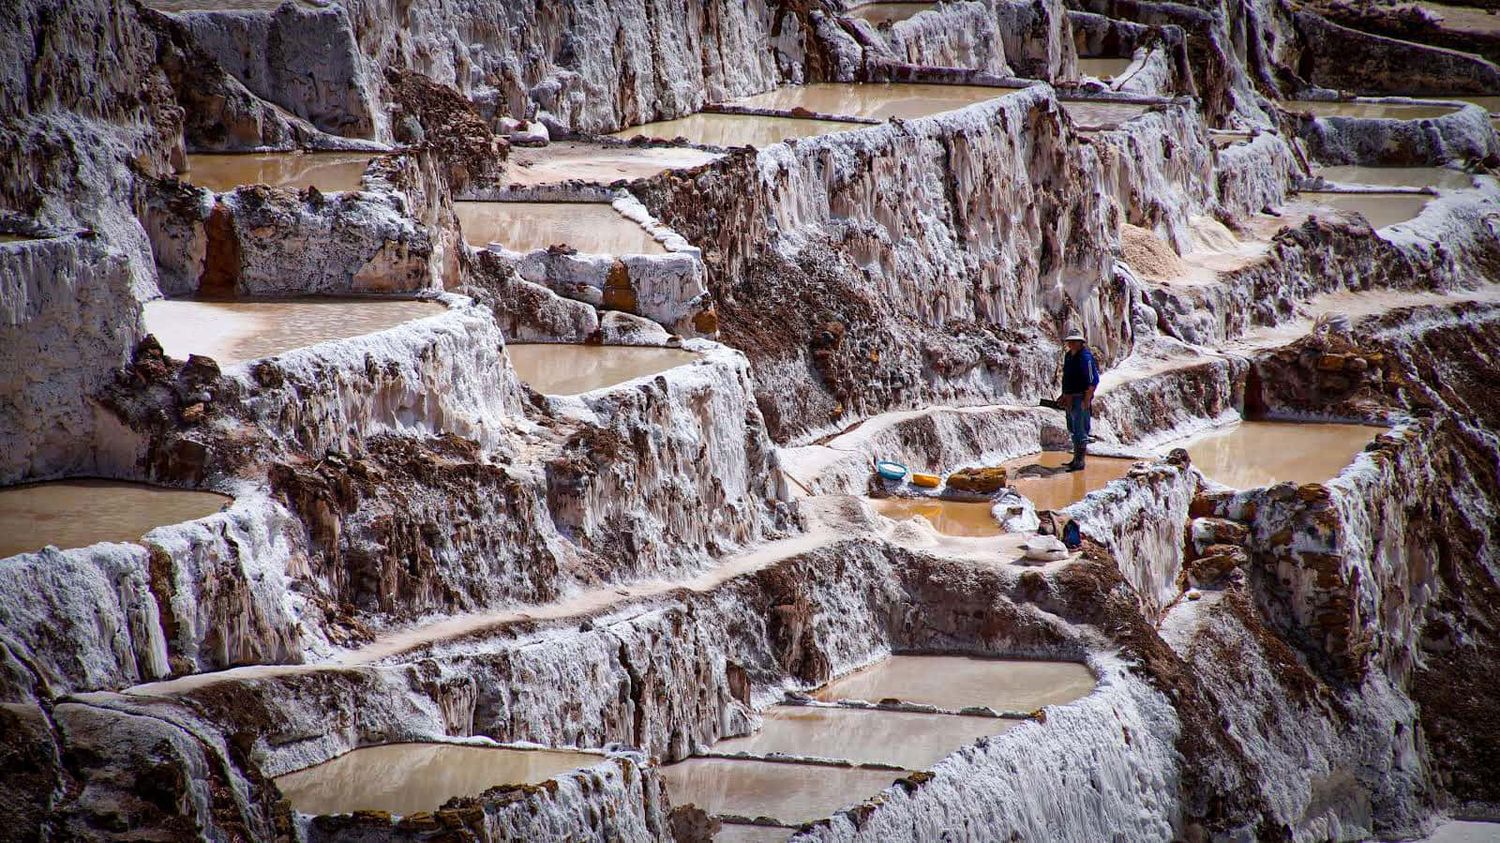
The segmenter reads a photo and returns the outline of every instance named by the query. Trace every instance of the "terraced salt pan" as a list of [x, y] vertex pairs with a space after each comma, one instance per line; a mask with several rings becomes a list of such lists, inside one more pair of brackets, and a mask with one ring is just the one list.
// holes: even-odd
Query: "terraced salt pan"
[[913, 119], [953, 110], [1001, 96], [1016, 90], [984, 86], [911, 83], [814, 83], [788, 86], [733, 101], [729, 104], [751, 108], [789, 111], [798, 108], [821, 114], [878, 119], [900, 118]]
[[1141, 104], [1089, 101], [1066, 100], [1061, 102], [1062, 107], [1076, 123], [1083, 127], [1108, 127], [1125, 122], [1144, 113], [1149, 106]]
[[1125, 475], [1135, 461], [1128, 459], [1089, 456], [1086, 461], [1086, 466], [1082, 471], [1060, 473], [1044, 477], [1021, 477], [1016, 473], [1026, 466], [1039, 465], [1049, 468], [1057, 468], [1072, 459], [1072, 453], [1044, 452], [1004, 463], [1009, 472], [1009, 484], [1030, 500], [1038, 510], [1059, 510], [1077, 502], [1090, 493]]
[[1493, 114], [1500, 113], [1500, 96], [1463, 95], [1449, 96], [1424, 96], [1420, 99], [1454, 102], [1459, 103], [1471, 103], [1480, 106]]
[[928, 704], [950, 709], [985, 706], [997, 711], [1030, 711], [1049, 705], [1069, 703], [1090, 693], [1096, 684], [1094, 675], [1081, 663], [1069, 662], [987, 659], [964, 656], [920, 656], [896, 655], [829, 683], [814, 694], [821, 701], [852, 699], [874, 702], [892, 698], [911, 703]]
[[224, 365], [262, 358], [326, 341], [374, 333], [409, 321], [441, 314], [447, 309], [433, 302], [384, 299], [304, 298], [300, 299], [256, 301], [160, 300], [147, 302], [144, 309], [145, 329], [155, 336], [169, 356], [184, 360], [191, 354], [207, 356]]
[[978, 739], [1005, 731], [1024, 721], [954, 715], [807, 706], [775, 706], [762, 711], [762, 728], [752, 735], [722, 740], [713, 746], [718, 753], [775, 754], [840, 759], [858, 763], [886, 763], [917, 770], [929, 768], [940, 759]]
[[509, 344], [507, 350], [518, 377], [540, 393], [555, 395], [576, 395], [662, 372], [695, 361], [701, 357], [696, 353], [669, 348], [564, 344]]
[[28, 236], [8, 233], [0, 233], [0, 243], [21, 242], [36, 239]]
[[939, 532], [947, 535], [973, 537], [999, 536], [1002, 528], [993, 516], [991, 502], [950, 501], [932, 498], [892, 498], [872, 499], [871, 505], [881, 515], [896, 520], [907, 520], [919, 517], [926, 519]]
[[781, 843], [789, 838], [793, 830], [779, 827], [724, 823], [719, 831], [712, 838], [715, 843]]
[[1193, 439], [1185, 445], [1195, 467], [1212, 480], [1232, 488], [1251, 489], [1288, 481], [1300, 484], [1327, 482], [1338, 474], [1383, 429], [1365, 425], [1244, 421], [1229, 427], [1209, 431]]
[[1450, 30], [1483, 33], [1500, 32], [1500, 15], [1490, 14], [1487, 9], [1425, 2], [1414, 4], [1433, 13], [1440, 19], [1439, 24], [1441, 28]]
[[52, 545], [63, 549], [89, 546], [101, 542], [132, 542], [156, 527], [181, 523], [212, 515], [231, 502], [228, 497], [210, 492], [164, 488], [137, 483], [91, 479], [46, 482], [0, 489], [0, 559]]
[[230, 191], [240, 186], [263, 184], [273, 187], [296, 189], [312, 186], [325, 193], [360, 189], [364, 173], [373, 158], [369, 153], [326, 152], [279, 152], [240, 154], [191, 154], [187, 156], [187, 170], [178, 176], [191, 184], [217, 192]]
[[1307, 191], [1301, 194], [1303, 199], [1323, 206], [1349, 212], [1358, 212], [1367, 219], [1372, 228], [1378, 229], [1410, 220], [1419, 215], [1433, 197], [1427, 195], [1404, 193], [1336, 193]]
[[752, 818], [767, 817], [792, 825], [813, 821], [868, 799], [883, 790], [905, 774], [900, 772], [772, 762], [699, 758], [692, 758], [659, 768], [674, 806], [693, 804], [711, 814]]
[[891, 24], [906, 20], [923, 11], [935, 8], [936, 4], [931, 2], [883, 2], [861, 5], [847, 12], [848, 16], [865, 20], [877, 26], [884, 24]]
[[287, 0], [146, 0], [144, 5], [161, 12], [204, 11], [273, 11]]
[[1500, 822], [1451, 820], [1442, 824], [1431, 835], [1416, 843], [1495, 843], [1500, 840]]
[[1328, 181], [1343, 185], [1448, 189], [1468, 189], [1473, 187], [1473, 177], [1461, 171], [1442, 167], [1375, 167], [1355, 165], [1322, 167], [1314, 173]]
[[1081, 58], [1077, 60], [1079, 76], [1091, 76], [1103, 79], [1119, 76], [1129, 67], [1133, 60], [1129, 58]]
[[543, 250], [555, 245], [566, 245], [584, 254], [633, 255], [667, 254], [668, 250], [640, 225], [617, 212], [611, 204], [600, 202], [483, 202], [466, 201], [453, 203], [467, 242], [479, 248], [496, 242], [515, 252]]
[[1280, 105], [1288, 111], [1310, 113], [1317, 117], [1343, 117], [1412, 120], [1436, 118], [1453, 112], [1457, 107], [1451, 107], [1356, 101], [1284, 101]]
[[610, 184], [620, 180], [632, 180], [648, 178], [669, 170], [698, 167], [718, 159], [720, 155], [692, 148], [672, 147], [622, 147], [570, 142], [555, 142], [541, 148], [513, 147], [510, 153], [504, 180], [507, 184], [529, 186], [555, 184], [571, 180], [593, 183]]
[[627, 139], [637, 137], [672, 139], [682, 137], [693, 143], [718, 147], [749, 146], [761, 148], [773, 145], [789, 138], [802, 138], [861, 128], [867, 124], [834, 121], [791, 118], [787, 117], [713, 113], [703, 112], [676, 119], [649, 123], [612, 133], [614, 137]]
[[356, 811], [385, 811], [397, 816], [435, 810], [455, 796], [476, 796], [497, 785], [538, 784], [557, 775], [597, 763], [601, 756], [575, 752], [514, 749], [434, 743], [400, 743], [359, 748], [321, 764], [277, 777], [274, 781], [295, 810], [310, 815], [350, 813]]

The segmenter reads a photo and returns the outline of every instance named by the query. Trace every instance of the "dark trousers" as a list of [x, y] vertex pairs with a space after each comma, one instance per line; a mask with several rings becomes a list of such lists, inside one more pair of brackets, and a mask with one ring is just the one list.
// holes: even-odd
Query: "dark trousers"
[[1066, 415], [1068, 428], [1075, 448], [1086, 445], [1091, 431], [1091, 411], [1086, 405], [1083, 394], [1064, 394], [1062, 404]]

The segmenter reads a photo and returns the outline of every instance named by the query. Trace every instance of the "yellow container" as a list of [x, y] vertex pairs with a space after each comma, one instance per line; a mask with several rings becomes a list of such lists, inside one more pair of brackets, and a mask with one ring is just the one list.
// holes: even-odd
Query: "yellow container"
[[911, 482], [917, 486], [927, 488], [935, 488], [940, 485], [941, 479], [938, 475], [913, 472], [911, 475]]

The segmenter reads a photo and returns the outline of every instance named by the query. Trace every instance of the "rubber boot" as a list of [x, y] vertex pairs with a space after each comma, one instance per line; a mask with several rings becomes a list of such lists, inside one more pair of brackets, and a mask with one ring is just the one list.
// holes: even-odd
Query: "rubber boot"
[[1085, 469], [1085, 458], [1086, 444], [1074, 444], [1073, 460], [1065, 465], [1066, 470], [1070, 472], [1079, 471]]

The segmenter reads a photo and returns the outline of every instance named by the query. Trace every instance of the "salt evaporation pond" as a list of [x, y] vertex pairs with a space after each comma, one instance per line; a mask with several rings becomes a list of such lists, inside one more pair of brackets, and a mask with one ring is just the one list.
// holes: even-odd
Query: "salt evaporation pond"
[[224, 154], [191, 154], [187, 156], [187, 170], [178, 176], [191, 184], [217, 192], [231, 191], [240, 186], [264, 184], [273, 187], [300, 189], [311, 186], [324, 193], [359, 190], [364, 173], [373, 159], [371, 153], [323, 152], [281, 152], [276, 153]]
[[1397, 187], [1447, 189], [1468, 189], [1473, 187], [1473, 177], [1461, 171], [1442, 167], [1376, 167], [1356, 165], [1320, 167], [1315, 174], [1328, 181], [1343, 185], [1355, 185], [1377, 187]]
[[322, 342], [374, 333], [406, 322], [445, 313], [446, 308], [434, 302], [386, 299], [303, 298], [283, 300], [241, 301], [219, 301], [188, 299], [147, 301], [143, 312], [147, 331], [155, 336], [169, 356], [182, 360], [191, 354], [206, 356], [223, 365], [267, 357]]
[[1016, 89], [981, 86], [914, 83], [814, 83], [802, 85], [791, 85], [733, 101], [733, 105], [750, 108], [788, 111], [799, 108], [821, 114], [878, 119], [900, 118], [913, 119], [953, 110], [1013, 93]]
[[1149, 106], [1141, 104], [1094, 101], [1063, 100], [1060, 104], [1076, 123], [1086, 127], [1098, 127], [1114, 125], [1125, 122], [1144, 113]]
[[918, 517], [926, 519], [938, 532], [954, 536], [977, 537], [997, 536], [1001, 534], [1001, 527], [992, 514], [992, 502], [951, 501], [933, 498], [902, 498], [891, 497], [870, 500], [873, 508], [881, 515], [894, 520], [908, 520]]
[[219, 512], [232, 499], [210, 492], [165, 488], [138, 483], [91, 479], [44, 482], [0, 489], [0, 558], [38, 550], [50, 545], [65, 549], [83, 547], [102, 542], [133, 542], [154, 528], [195, 520]]
[[668, 250], [643, 227], [619, 213], [607, 202], [492, 202], [464, 201], [453, 203], [467, 241], [478, 248], [494, 242], [516, 252], [543, 250], [555, 245], [566, 245], [584, 254], [631, 255], [667, 254]]
[[21, 242], [33, 239], [36, 239], [23, 235], [8, 233], [0, 233], [0, 243]]
[[799, 824], [816, 820], [874, 796], [905, 774], [897, 771], [883, 771], [787, 763], [709, 758], [692, 758], [661, 767], [660, 771], [674, 806], [693, 804], [712, 815], [731, 815], [751, 818], [769, 817], [786, 824]]
[[1414, 5], [1429, 11], [1438, 16], [1440, 28], [1456, 31], [1487, 33], [1500, 32], [1500, 16], [1490, 14], [1491, 9], [1451, 5], [1428, 2], [1419, 2]]
[[786, 828], [741, 824], [723, 823], [719, 832], [715, 833], [712, 839], [715, 843], [781, 843], [789, 838], [794, 830]]
[[654, 375], [699, 359], [700, 355], [677, 349], [654, 347], [587, 345], [578, 344], [508, 344], [507, 351], [519, 378], [540, 393], [554, 395], [574, 395], [619, 384], [636, 378]]
[[277, 777], [275, 783], [297, 812], [312, 815], [342, 814], [357, 811], [384, 811], [397, 816], [436, 810], [453, 797], [479, 795], [489, 789], [501, 785], [537, 784], [564, 773], [600, 762], [600, 756], [577, 752], [517, 749], [432, 743], [401, 743], [358, 748], [321, 764]]
[[1212, 430], [1185, 445], [1195, 467], [1212, 480], [1233, 488], [1250, 489], [1288, 481], [1300, 484], [1326, 482], [1337, 475], [1383, 428], [1351, 424], [1269, 422], [1244, 421], [1223, 429]]
[[1403, 120], [1431, 119], [1452, 113], [1457, 107], [1354, 101], [1283, 101], [1280, 106], [1289, 111], [1310, 113], [1317, 117], [1377, 118]]
[[951, 709], [986, 706], [996, 711], [1031, 711], [1043, 706], [1070, 702], [1091, 693], [1097, 680], [1084, 664], [1073, 662], [994, 659], [959, 656], [922, 656], [896, 655], [831, 682], [813, 694], [821, 701], [853, 699], [875, 702], [890, 698]]
[[721, 155], [692, 148], [674, 147], [621, 147], [558, 141], [539, 148], [513, 147], [510, 152], [503, 181], [508, 184], [528, 186], [555, 184], [572, 180], [592, 183], [609, 184], [617, 181], [648, 178], [669, 170], [698, 167], [718, 159]]
[[616, 132], [611, 136], [627, 139], [636, 137], [672, 139], [683, 137], [692, 143], [722, 147], [743, 146], [766, 147], [790, 138], [803, 138], [866, 127], [861, 123], [768, 116], [703, 112], [675, 119], [649, 123]]
[[1428, 195], [1408, 193], [1341, 193], [1308, 191], [1300, 194], [1306, 201], [1347, 212], [1357, 212], [1365, 216], [1372, 228], [1376, 229], [1411, 220], [1420, 214], [1433, 197]]
[[931, 2], [880, 2], [862, 5], [848, 11], [849, 16], [865, 20], [877, 26], [905, 21], [923, 11], [933, 9], [936, 4]]
[[1095, 58], [1078, 58], [1078, 71], [1080, 76], [1085, 75], [1100, 78], [1107, 78], [1119, 76], [1130, 66], [1133, 60], [1129, 58], [1111, 58], [1095, 57]]
[[761, 712], [762, 728], [752, 735], [722, 740], [713, 747], [716, 752], [767, 755], [778, 753], [794, 756], [840, 759], [858, 763], [887, 763], [915, 770], [928, 769], [943, 757], [983, 737], [1000, 733], [1024, 721], [956, 715], [804, 706], [774, 706]]
[[1493, 114], [1500, 113], [1500, 96], [1466, 95], [1438, 96], [1424, 96], [1420, 99], [1453, 102], [1461, 104], [1470, 103], [1480, 106]]
[[1088, 456], [1084, 470], [1075, 472], [1063, 472], [1041, 477], [1024, 477], [1017, 473], [1026, 466], [1039, 465], [1051, 469], [1058, 468], [1072, 459], [1071, 452], [1043, 452], [1038, 454], [1005, 462], [1009, 475], [1008, 482], [1021, 494], [1030, 499], [1037, 510], [1059, 510], [1079, 501], [1092, 492], [1125, 475], [1136, 461], [1128, 459]]

